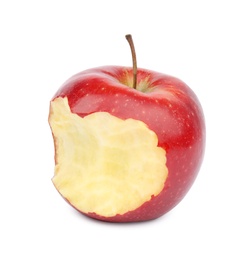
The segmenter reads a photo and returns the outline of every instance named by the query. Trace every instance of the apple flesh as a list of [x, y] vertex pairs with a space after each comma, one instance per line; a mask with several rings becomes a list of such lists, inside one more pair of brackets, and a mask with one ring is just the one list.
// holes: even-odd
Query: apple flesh
[[197, 175], [202, 162], [205, 146], [205, 127], [204, 118], [201, 106], [194, 92], [184, 83], [178, 79], [167, 75], [139, 68], [136, 89], [132, 88], [133, 77], [132, 68], [112, 66], [105, 66], [84, 71], [75, 75], [65, 82], [52, 99], [50, 107], [49, 122], [53, 135], [55, 147], [55, 174], [52, 180], [57, 190], [72, 206], [85, 215], [101, 220], [113, 222], [128, 222], [150, 220], [161, 216], [177, 205], [189, 190]]

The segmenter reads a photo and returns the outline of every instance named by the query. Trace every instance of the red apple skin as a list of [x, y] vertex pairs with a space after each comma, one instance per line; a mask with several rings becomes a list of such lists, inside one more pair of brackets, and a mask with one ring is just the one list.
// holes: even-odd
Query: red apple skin
[[203, 159], [205, 147], [205, 126], [204, 115], [199, 100], [192, 90], [183, 82], [175, 77], [143, 69], [138, 68], [138, 82], [147, 78], [150, 86], [148, 93], [144, 93], [129, 87], [121, 83], [127, 74], [132, 75], [132, 68], [115, 66], [105, 66], [83, 71], [73, 76], [65, 82], [57, 92], [53, 98], [62, 97], [67, 97], [72, 112], [77, 114], [82, 117], [92, 113], [102, 111], [107, 112], [119, 118], [124, 119], [131, 118], [142, 121], [152, 130], [158, 135], [158, 146], [163, 148], [166, 152], [168, 172], [168, 176], [163, 189], [156, 197], [152, 196], [151, 200], [146, 202], [138, 208], [122, 215], [118, 215], [111, 217], [100, 216], [92, 212], [87, 214], [82, 213], [96, 219], [112, 222], [132, 222], [149, 220], [157, 218], [168, 212], [180, 202], [189, 190], [197, 176]]

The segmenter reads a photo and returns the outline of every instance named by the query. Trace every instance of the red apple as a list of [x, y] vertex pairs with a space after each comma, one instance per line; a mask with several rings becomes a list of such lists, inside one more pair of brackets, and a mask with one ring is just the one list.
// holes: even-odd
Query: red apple
[[112, 222], [130, 222], [154, 219], [163, 215], [177, 205], [189, 190], [197, 175], [202, 162], [205, 146], [205, 126], [202, 108], [196, 95], [185, 83], [174, 77], [149, 70], [139, 68], [135, 77], [136, 68], [113, 66], [104, 66], [83, 71], [73, 76], [64, 83], [52, 99], [50, 106], [49, 122], [53, 135], [55, 147], [55, 174], [52, 180], [59, 193], [75, 208], [82, 213], [96, 219]]

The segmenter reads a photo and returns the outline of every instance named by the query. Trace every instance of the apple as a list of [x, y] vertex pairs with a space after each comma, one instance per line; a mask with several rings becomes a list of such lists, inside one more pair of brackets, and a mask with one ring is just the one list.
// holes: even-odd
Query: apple
[[68, 79], [55, 94], [50, 103], [49, 122], [53, 134], [55, 150], [55, 173], [52, 180], [55, 187], [65, 200], [81, 213], [95, 219], [111, 222], [133, 222], [151, 220], [159, 217], [171, 210], [181, 201], [190, 189], [196, 178], [203, 160], [205, 145], [205, 124], [203, 110], [195, 93], [182, 81], [175, 77], [145, 69], [136, 67], [136, 55], [131, 35], [126, 35], [131, 48], [133, 60], [133, 67], [105, 66], [89, 69], [81, 72]]

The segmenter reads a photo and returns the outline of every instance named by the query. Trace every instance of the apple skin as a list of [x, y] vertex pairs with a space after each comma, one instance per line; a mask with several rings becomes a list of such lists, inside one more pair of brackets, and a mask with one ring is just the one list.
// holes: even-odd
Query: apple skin
[[148, 91], [144, 93], [121, 83], [126, 80], [127, 75], [132, 75], [132, 68], [128, 67], [112, 66], [104, 66], [83, 71], [73, 76], [64, 83], [54, 96], [53, 100], [58, 97], [67, 97], [71, 111], [82, 117], [95, 112], [107, 112], [119, 118], [124, 119], [131, 118], [143, 121], [149, 128], [155, 132], [158, 138], [158, 146], [163, 148], [166, 152], [168, 172], [168, 176], [163, 189], [156, 197], [152, 196], [152, 198], [137, 209], [128, 212], [122, 215], [118, 215], [111, 217], [100, 216], [94, 213], [84, 214], [95, 219], [112, 222], [132, 222], [149, 220], [157, 218], [168, 212], [180, 202], [189, 190], [197, 176], [204, 156], [205, 144], [205, 124], [204, 115], [199, 100], [192, 90], [183, 82], [175, 77], [144, 69], [138, 68], [138, 83], [142, 81], [147, 81]]

